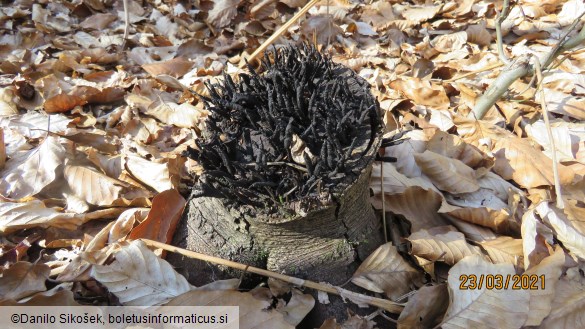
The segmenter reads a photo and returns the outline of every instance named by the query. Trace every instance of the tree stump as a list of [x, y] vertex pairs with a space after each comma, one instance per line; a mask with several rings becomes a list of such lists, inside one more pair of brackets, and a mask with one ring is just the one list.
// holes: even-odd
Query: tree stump
[[[191, 250], [298, 277], [337, 284], [346, 282], [364, 258], [383, 242], [381, 229], [369, 201], [368, 183], [372, 164], [380, 144], [382, 128], [379, 106], [369, 89], [369, 84], [350, 69], [334, 63], [311, 46], [304, 45], [267, 52], [258, 71], [248, 66], [249, 73], [240, 75], [236, 83], [226, 74], [222, 83], [207, 85], [209, 96], [201, 96], [210, 112], [202, 138], [196, 141], [197, 149], [189, 149], [189, 156], [197, 160], [203, 169], [174, 238], [174, 244]], [[170, 262], [184, 270], [192, 283], [201, 284], [217, 279], [240, 276], [228, 269], [171, 255]]]

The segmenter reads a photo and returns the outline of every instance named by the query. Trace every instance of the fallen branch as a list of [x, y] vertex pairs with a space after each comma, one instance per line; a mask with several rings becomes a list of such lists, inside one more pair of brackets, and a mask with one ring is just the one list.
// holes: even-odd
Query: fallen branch
[[355, 302], [363, 303], [383, 309], [389, 312], [398, 314], [403, 310], [403, 305], [387, 300], [357, 293], [327, 284], [318, 283], [293, 277], [263, 269], [246, 265], [216, 257], [210, 256], [180, 248], [153, 240], [140, 239], [149, 247], [162, 249], [171, 252], [177, 253], [187, 257], [213, 263], [219, 265], [227, 266], [236, 269], [276, 279], [299, 286], [305, 287], [341, 296], [349, 299]]
[[[482, 119], [489, 110], [501, 97], [509, 88], [514, 81], [525, 76], [535, 72], [535, 67], [529, 63], [528, 56], [523, 56], [508, 64], [502, 71], [499, 76], [495, 79], [483, 95], [478, 98], [474, 107], [467, 117], [471, 118]], [[585, 12], [578, 16], [553, 49], [546, 56], [541, 62], [543, 71], [548, 69], [555, 59], [562, 53], [578, 46], [585, 40], [585, 24], [581, 29], [579, 33], [571, 38], [567, 39], [568, 36], [576, 27], [585, 13]]]

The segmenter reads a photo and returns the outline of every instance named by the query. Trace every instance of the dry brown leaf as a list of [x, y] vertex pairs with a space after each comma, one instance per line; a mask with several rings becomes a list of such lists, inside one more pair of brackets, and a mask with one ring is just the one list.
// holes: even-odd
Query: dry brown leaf
[[501, 177], [490, 171], [478, 179], [478, 182], [481, 188], [485, 189], [490, 191], [502, 201], [507, 203], [511, 195], [515, 194], [519, 194], [523, 195], [524, 193], [519, 189]]
[[76, 196], [91, 204], [101, 206], [111, 206], [113, 202], [120, 197], [123, 189], [124, 183], [118, 180], [109, 177], [92, 168], [84, 166], [71, 164], [66, 164], [63, 173], [69, 187], [74, 192]]
[[443, 87], [426, 80], [422, 80], [417, 78], [401, 77], [402, 78], [390, 82], [390, 88], [399, 91], [407, 98], [411, 100], [418, 105], [423, 105], [438, 109], [445, 109], [449, 106], [450, 102]]
[[71, 110], [77, 106], [81, 106], [85, 105], [88, 101], [83, 97], [77, 96], [75, 95], [59, 94], [46, 100], [44, 104], [44, 108], [47, 113], [59, 113], [66, 112]]
[[84, 217], [76, 214], [59, 212], [51, 208], [47, 208], [41, 201], [34, 200], [24, 203], [0, 202], [0, 232], [7, 234], [19, 230], [28, 228], [39, 227], [45, 228], [48, 227], [57, 227], [72, 230], [83, 223]]
[[147, 218], [132, 230], [129, 236], [130, 239], [135, 239], [144, 238], [167, 243], [171, 243], [176, 227], [186, 205], [186, 201], [177, 190], [172, 189], [164, 191], [155, 196], [152, 202], [152, 206]]
[[423, 152], [427, 149], [427, 144], [428, 138], [422, 130], [413, 130], [406, 133], [403, 139], [405, 140], [400, 144], [388, 147], [385, 150], [385, 156], [396, 158], [398, 160], [394, 164], [398, 172], [410, 178], [423, 175], [415, 160], [414, 155]]
[[275, 310], [270, 308], [272, 299], [259, 299], [255, 297], [249, 292], [242, 292], [227, 290], [204, 291], [197, 290], [187, 292], [169, 301], [165, 306], [239, 306], [239, 329], [292, 329], [296, 327], [285, 320], [283, 314]]
[[177, 57], [170, 60], [147, 64], [142, 65], [143, 69], [153, 76], [164, 75], [169, 75], [173, 77], [177, 78], [181, 77], [191, 70], [195, 63], [188, 60], [182, 57]]
[[80, 27], [84, 29], [90, 29], [99, 31], [104, 29], [111, 23], [117, 20], [118, 18], [117, 16], [112, 14], [106, 13], [107, 14], [98, 13], [87, 17], [84, 21], [80, 23]]
[[421, 285], [422, 274], [414, 268], [400, 256], [392, 243], [386, 243], [374, 251], [371, 255], [367, 257], [354, 274], [352, 278], [352, 282], [361, 287], [374, 292], [385, 293], [391, 300], [395, 300], [405, 294], [415, 289], [415, 287]]
[[455, 159], [451, 159], [427, 150], [421, 154], [415, 154], [415, 159], [424, 174], [429, 177], [435, 186], [440, 190], [455, 194], [466, 193], [477, 191], [479, 187], [476, 177], [475, 171], [460, 161]]
[[560, 276], [561, 276], [565, 262], [565, 254], [562, 248], [558, 247], [556, 251], [549, 257], [543, 259], [540, 263], [524, 273], [526, 275], [530, 276], [535, 275], [541, 280], [536, 282], [541, 284], [540, 286], [544, 285], [545, 289], [539, 289], [529, 290], [531, 296], [530, 301], [530, 309], [525, 326], [536, 326], [540, 325], [543, 319], [551, 312], [552, 302], [555, 297], [556, 286]]
[[456, 33], [441, 35], [433, 39], [431, 43], [434, 48], [438, 51], [442, 53], [449, 53], [463, 48], [467, 42], [468, 34], [465, 32], [456, 32]]
[[481, 251], [478, 247], [470, 245], [465, 241], [465, 237], [462, 233], [455, 231], [455, 228], [451, 226], [444, 226], [440, 227], [435, 227], [428, 230], [423, 229], [415, 232], [407, 238], [412, 244], [412, 249], [411, 253], [431, 261], [442, 261], [450, 265], [454, 265], [466, 256], [476, 255], [484, 257]]
[[492, 39], [491, 35], [484, 25], [479, 25], [471, 25], [466, 29], [467, 37], [469, 42], [477, 44], [481, 46], [487, 46], [491, 44]]
[[494, 232], [488, 228], [477, 225], [464, 221], [458, 219], [448, 215], [446, 215], [447, 219], [448, 219], [450, 224], [454, 226], [461, 232], [465, 234], [466, 238], [472, 241], [479, 242], [487, 241], [497, 238]]
[[157, 163], [129, 153], [125, 160], [127, 170], [135, 177], [145, 184], [151, 187], [158, 192], [162, 192], [174, 188], [169, 169], [169, 163]]
[[338, 35], [343, 34], [343, 30], [337, 25], [332, 17], [327, 15], [320, 15], [318, 16], [312, 16], [302, 23], [301, 32], [307, 39], [312, 40], [316, 38], [317, 42], [323, 44], [330, 40], [335, 40]]
[[418, 23], [423, 22], [432, 18], [441, 10], [442, 6], [440, 5], [433, 6], [410, 7], [401, 13], [404, 18], [408, 20], [413, 21]]
[[571, 199], [564, 198], [565, 201], [564, 206], [565, 206], [563, 210], [569, 220], [575, 229], [579, 231], [581, 234], [585, 235], [585, 208], [583, 202]]
[[459, 137], [455, 135], [449, 134], [443, 131], [436, 131], [427, 143], [427, 150], [437, 153], [446, 157], [459, 160], [471, 168], [475, 168], [489, 163], [481, 152], [475, 147], [466, 143]]
[[[457, 125], [459, 132], [463, 139], [481, 149], [491, 152], [495, 155], [495, 165], [493, 169], [499, 175], [506, 180], [512, 179], [523, 187], [528, 188], [553, 185], [553, 180], [552, 161], [538, 149], [531, 145], [528, 140], [520, 138], [513, 134], [501, 128], [483, 121], [465, 121]], [[559, 168], [560, 180], [563, 185], [572, 183], [575, 175], [572, 170], [561, 164]]]
[[57, 175], [57, 168], [63, 163], [66, 152], [58, 137], [48, 136], [37, 148], [15, 155], [6, 162], [6, 166], [2, 172], [2, 177], [0, 181], [0, 194], [7, 198], [16, 199], [20, 199], [35, 195], [41, 191], [45, 186], [54, 181]]
[[14, 88], [7, 87], [5, 88], [0, 88], [0, 116], [8, 116], [18, 114], [18, 108], [15, 102], [15, 93]]
[[533, 266], [540, 263], [542, 259], [549, 256], [549, 249], [547, 243], [547, 235], [552, 243], [552, 231], [536, 218], [535, 209], [530, 209], [525, 212], [522, 218], [521, 232], [523, 245], [524, 265], [524, 269], [529, 269]]
[[481, 188], [477, 192], [454, 195], [446, 194], [444, 199], [448, 202], [442, 204], [439, 213], [447, 213], [458, 219], [490, 228], [497, 232], [504, 233], [513, 233], [519, 231], [519, 224], [510, 215], [511, 211], [508, 209], [508, 205], [505, 203], [489, 190]]
[[74, 306], [79, 306], [80, 304], [75, 301], [73, 292], [71, 291], [71, 287], [65, 287], [57, 286], [58, 290], [54, 288], [48, 291], [37, 293], [21, 302], [17, 302], [13, 300], [7, 299], [0, 301], [0, 306], [59, 306], [63, 307]]
[[183, 128], [196, 128], [201, 120], [205, 112], [188, 103], [184, 103], [179, 105], [175, 103], [166, 102], [146, 111], [146, 114], [151, 115], [163, 123], [169, 125], [174, 125]]
[[581, 328], [585, 320], [585, 312], [582, 311], [585, 309], [585, 278], [583, 275], [583, 269], [575, 268], [570, 268], [565, 275], [556, 283], [555, 292], [555, 296], [552, 302], [552, 310], [548, 317], [544, 319], [540, 327], [544, 329], [572, 329]]
[[475, 276], [477, 286], [482, 276], [491, 275], [500, 275], [504, 278], [517, 274], [512, 264], [492, 264], [484, 260], [481, 256], [476, 255], [464, 258], [451, 268], [448, 279], [449, 291], [451, 303], [440, 327], [445, 329], [456, 328], [521, 328], [528, 317], [530, 295], [527, 290], [513, 290], [511, 284], [508, 289], [496, 290], [485, 289], [485, 285], [480, 289], [469, 289], [461, 290], [461, 285], [470, 286], [470, 281], [462, 282], [462, 276]]
[[494, 264], [501, 263], [507, 264], [511, 264], [517, 266], [521, 263], [520, 260], [523, 256], [523, 248], [522, 239], [516, 239], [506, 236], [501, 236], [497, 238], [492, 240], [481, 242], [480, 244], [487, 253]]
[[147, 306], [160, 305], [190, 290], [191, 287], [184, 277], [178, 274], [169, 263], [158, 257], [140, 240], [136, 240], [127, 245], [122, 247], [114, 254], [115, 259], [110, 265], [93, 265], [91, 276], [104, 285], [112, 293], [118, 297], [121, 304], [131, 306]]
[[214, 4], [213, 9], [208, 12], [207, 21], [216, 28], [220, 28], [226, 26], [230, 24], [232, 20], [237, 14], [237, 8], [241, 0], [214, 0], [213, 2]]
[[6, 145], [4, 139], [4, 129], [2, 128], [0, 128], [0, 172], [4, 169], [6, 161]]
[[409, 297], [408, 302], [398, 318], [398, 329], [417, 329], [432, 328], [439, 323], [449, 304], [449, 296], [446, 283], [430, 286], [422, 286], [413, 296]]
[[100, 230], [89, 243], [86, 244], [85, 251], [96, 251], [105, 247], [106, 245], [115, 243], [123, 240], [131, 231], [135, 224], [143, 221], [151, 210], [148, 208], [133, 208], [127, 210], [120, 214], [116, 220], [111, 222]]
[[[443, 201], [443, 197], [435, 191], [428, 190], [415, 186], [404, 190], [404, 192], [395, 194], [385, 193], [383, 199], [380, 193], [371, 198], [372, 205], [377, 209], [382, 209], [382, 203], [384, 199], [386, 211], [390, 211], [395, 214], [403, 215], [412, 225], [412, 230], [418, 230], [423, 228], [427, 228], [449, 224], [440, 215], [437, 211], [440, 207]], [[372, 186], [380, 185], [375, 183]]]
[[546, 88], [544, 90], [545, 99], [547, 106], [547, 110], [551, 112], [556, 113], [563, 115], [567, 115], [577, 120], [585, 120], [585, 103], [581, 97], [576, 97], [570, 94], [565, 93], [550, 89]]
[[290, 324], [297, 326], [305, 317], [311, 310], [315, 304], [315, 299], [309, 294], [305, 294], [301, 293], [298, 289], [292, 289], [292, 296], [288, 303], [283, 308], [277, 308], [277, 310], [285, 315], [284, 320]]
[[585, 236], [575, 229], [563, 212], [552, 206], [547, 202], [541, 202], [535, 209], [543, 220], [543, 221], [551, 226], [556, 234], [556, 237], [562, 242], [564, 246], [581, 259], [585, 259]]
[[46, 290], [45, 283], [49, 276], [50, 269], [47, 265], [40, 263], [34, 264], [27, 262], [17, 262], [5, 270], [4, 270], [0, 279], [0, 300], [7, 299], [18, 300], [38, 292]]

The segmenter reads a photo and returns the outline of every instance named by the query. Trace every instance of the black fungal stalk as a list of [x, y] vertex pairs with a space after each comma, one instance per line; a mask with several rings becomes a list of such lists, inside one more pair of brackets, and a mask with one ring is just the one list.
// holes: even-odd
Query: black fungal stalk
[[300, 48], [290, 47], [266, 53], [262, 62], [261, 73], [248, 65], [249, 74], [240, 74], [237, 83], [226, 73], [222, 82], [217, 84], [207, 84], [210, 96], [202, 98], [210, 114], [203, 137], [195, 141], [199, 150], [190, 150], [191, 157], [198, 161], [204, 169], [196, 194], [221, 196], [243, 205], [261, 206], [267, 211], [280, 204], [309, 197], [317, 197], [322, 193], [340, 193], [358, 177], [366, 164], [362, 159], [371, 147], [376, 135], [381, 132], [381, 122], [378, 103], [369, 90], [369, 84], [350, 69], [335, 63], [321, 54], [313, 46], [304, 45]]

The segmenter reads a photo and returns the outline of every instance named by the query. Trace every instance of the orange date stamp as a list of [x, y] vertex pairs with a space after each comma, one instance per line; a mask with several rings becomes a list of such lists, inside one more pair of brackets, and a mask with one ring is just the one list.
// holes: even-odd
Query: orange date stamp
[[500, 274], [485, 274], [477, 275], [472, 274], [468, 275], [460, 275], [459, 279], [460, 283], [459, 290], [480, 290], [484, 288], [488, 290], [504, 290], [510, 288], [513, 290], [545, 290], [545, 275], [535, 275], [537, 274], [529, 275], [525, 274], [517, 275], [508, 274], [504, 275]]

